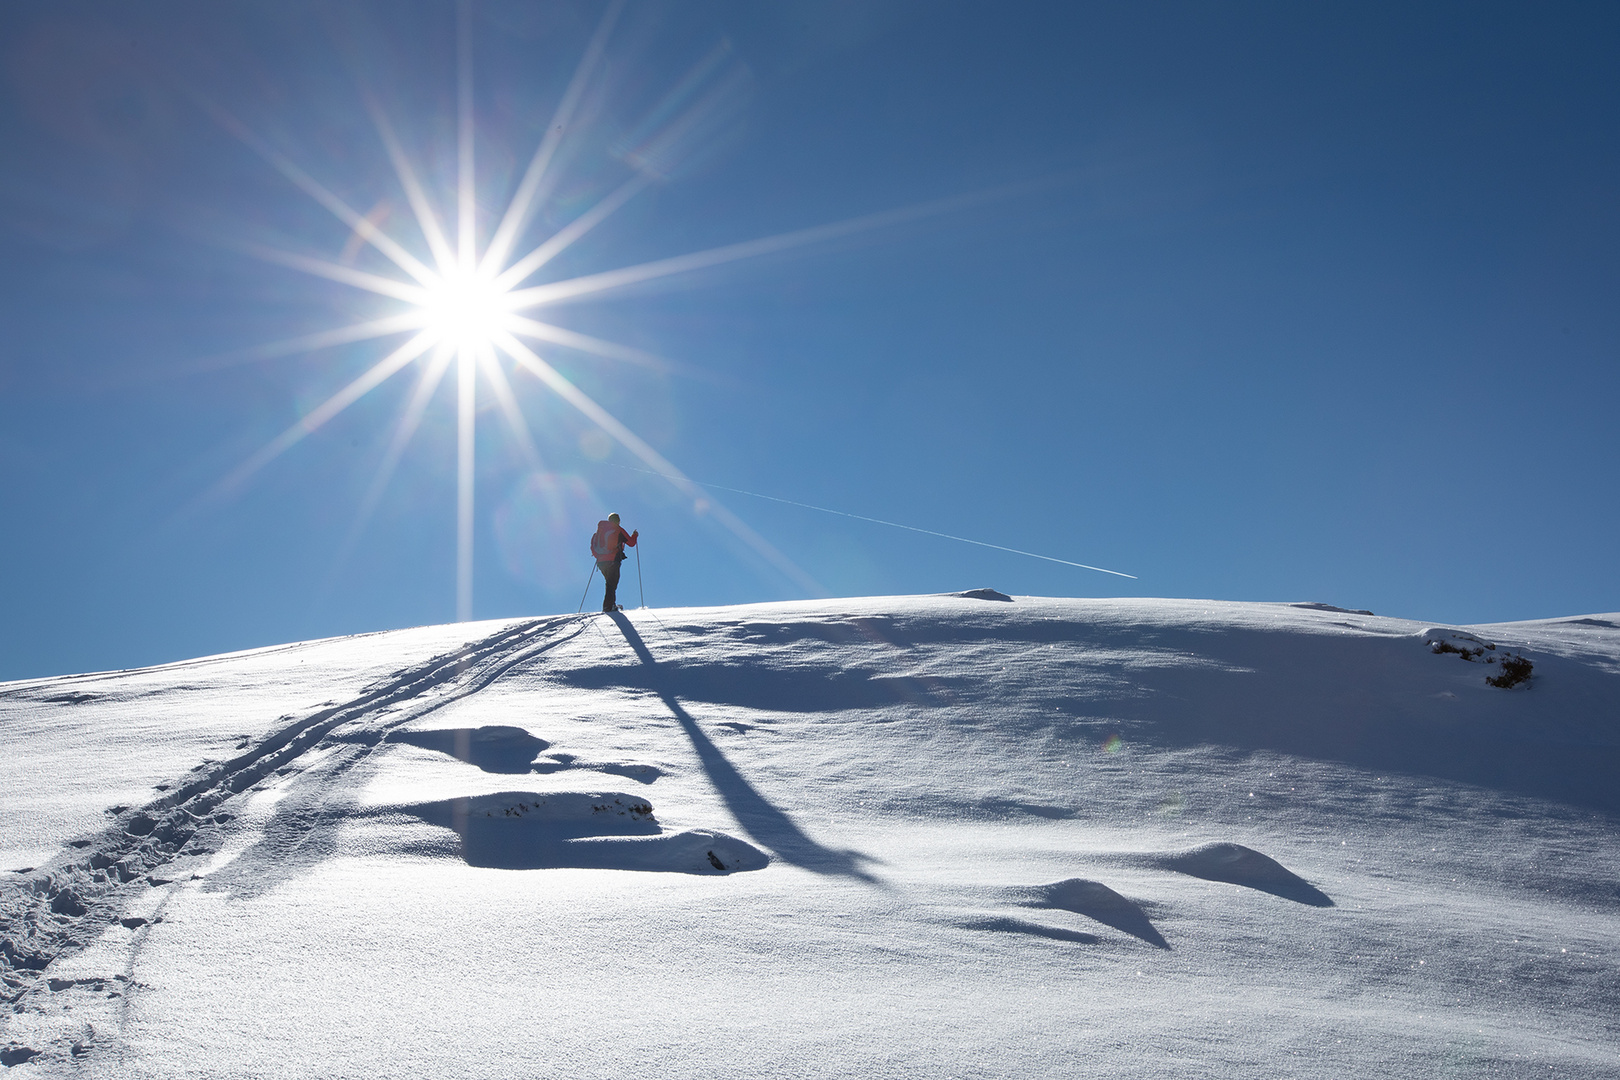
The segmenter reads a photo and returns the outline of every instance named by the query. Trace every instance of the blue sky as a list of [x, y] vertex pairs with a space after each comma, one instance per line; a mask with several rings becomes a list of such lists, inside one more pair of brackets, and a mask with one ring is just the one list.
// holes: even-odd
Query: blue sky
[[[649, 186], [536, 275], [539, 284], [960, 196], [984, 195], [938, 213], [555, 306], [545, 319], [662, 358], [662, 368], [536, 344], [536, 352], [797, 566], [791, 577], [543, 386], [505, 363], [540, 459], [526, 459], [488, 387], [478, 393], [473, 562], [476, 618], [575, 610], [587, 578], [589, 532], [608, 509], [642, 532], [645, 599], [655, 606], [995, 587], [1010, 593], [1319, 601], [1442, 622], [1507, 620], [1620, 609], [1620, 424], [1620, 143], [1620, 17], [1609, 5], [1265, 4], [631, 3], [616, 22], [565, 139], [557, 184], [517, 246], [526, 252], [638, 173]], [[258, 257], [262, 247], [403, 277], [219, 120], [226, 114], [412, 252], [429, 254], [360, 89], [373, 92], [442, 215], [455, 217], [458, 8], [445, 4], [8, 3], [0, 14], [0, 487], [0, 678], [134, 665], [303, 638], [445, 621], [456, 617], [457, 413], [453, 376], [439, 389], [365, 528], [350, 535], [416, 377], [411, 367], [226, 492], [221, 480], [404, 339], [403, 335], [270, 359], [246, 356], [253, 347], [400, 311], [401, 304]], [[477, 2], [470, 9], [478, 237], [487, 243], [608, 5]], [[1133, 581], [720, 490], [750, 491], [1129, 572]], [[642, 599], [630, 571], [621, 598]]]

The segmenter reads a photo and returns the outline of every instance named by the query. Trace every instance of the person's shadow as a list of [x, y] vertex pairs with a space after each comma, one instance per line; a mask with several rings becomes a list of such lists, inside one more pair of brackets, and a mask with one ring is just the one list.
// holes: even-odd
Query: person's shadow
[[789, 864], [823, 874], [847, 876], [870, 882], [877, 881], [860, 866], [871, 860], [857, 852], [824, 847], [805, 834], [787, 814], [769, 801], [737, 770], [662, 682], [657, 662], [630, 620], [620, 611], [606, 613], [613, 620], [638, 658], [649, 670], [649, 684], [671, 712], [691, 742], [708, 777], [740, 825], [754, 839]]

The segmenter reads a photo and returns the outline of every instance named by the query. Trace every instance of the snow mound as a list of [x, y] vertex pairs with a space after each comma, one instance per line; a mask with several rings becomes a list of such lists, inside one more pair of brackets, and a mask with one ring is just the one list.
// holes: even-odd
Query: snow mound
[[1079, 878], [1073, 878], [1028, 890], [1023, 903], [1026, 907], [1061, 909], [1079, 914], [1163, 949], [1170, 947], [1139, 905], [1101, 882]]
[[627, 794], [508, 791], [398, 807], [399, 811], [458, 834], [461, 857], [471, 866], [515, 870], [581, 868], [708, 873], [761, 869], [769, 859], [752, 845], [720, 832], [699, 829], [664, 835], [649, 802]]
[[1223, 842], [1204, 845], [1182, 853], [1148, 859], [1149, 864], [1201, 879], [1243, 886], [1311, 906], [1332, 907], [1334, 902], [1327, 895], [1268, 856], [1240, 844]]
[[1497, 645], [1465, 631], [1443, 627], [1429, 627], [1418, 636], [1436, 653], [1457, 653], [1467, 659], [1477, 659], [1487, 652], [1495, 652]]

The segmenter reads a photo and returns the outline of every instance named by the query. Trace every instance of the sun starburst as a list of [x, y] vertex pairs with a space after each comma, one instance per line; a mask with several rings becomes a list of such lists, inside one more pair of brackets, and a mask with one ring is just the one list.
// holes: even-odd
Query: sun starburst
[[494, 344], [497, 334], [510, 329], [507, 319], [506, 291], [476, 273], [458, 267], [440, 276], [427, 287], [419, 309], [425, 327], [437, 342], [452, 346], [459, 351], [479, 352]]
[[[401, 335], [406, 340], [254, 454], [220, 482], [219, 490], [232, 489], [406, 367], [420, 368], [419, 382], [399, 417], [390, 447], [356, 516], [353, 538], [377, 502], [445, 376], [455, 369], [457, 429], [457, 619], [472, 616], [474, 435], [480, 386], [493, 398], [520, 448], [537, 469], [540, 455], [501, 358], [532, 376], [806, 591], [822, 592], [814, 580], [549, 363], [530, 343], [556, 345], [607, 358], [647, 361], [647, 354], [533, 317], [535, 312], [645, 282], [802, 246], [965, 206], [986, 196], [949, 199], [567, 279], [530, 284], [536, 274], [646, 188], [653, 177], [638, 169], [594, 205], [523, 254], [513, 257], [540, 207], [555, 188], [559, 149], [572, 126], [624, 3], [612, 3], [597, 28], [498, 223], [481, 250], [476, 221], [471, 7], [463, 0], [458, 13], [457, 159], [453, 233], [447, 229], [378, 99], [361, 92], [429, 255], [423, 260], [378, 223], [363, 215], [224, 109], [202, 101], [218, 121], [390, 263], [398, 277], [279, 248], [256, 246], [248, 250], [265, 260], [400, 303], [394, 314], [261, 347], [255, 355], [273, 356]], [[672, 126], [692, 123], [678, 116]]]

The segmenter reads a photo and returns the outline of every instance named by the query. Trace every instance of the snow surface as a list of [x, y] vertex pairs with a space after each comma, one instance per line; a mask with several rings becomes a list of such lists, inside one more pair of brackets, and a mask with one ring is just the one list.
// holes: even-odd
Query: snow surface
[[[1620, 1057], [1620, 614], [1451, 628], [1310, 604], [1040, 599], [975, 590], [963, 594], [642, 611], [455, 625], [308, 643], [134, 671], [0, 684], [0, 977], [11, 1006], [0, 1025], [0, 1062], [16, 1075], [194, 1076], [933, 1077], [1614, 1077]], [[1529, 681], [1504, 690], [1486, 683], [1514, 655], [1534, 665]]]

